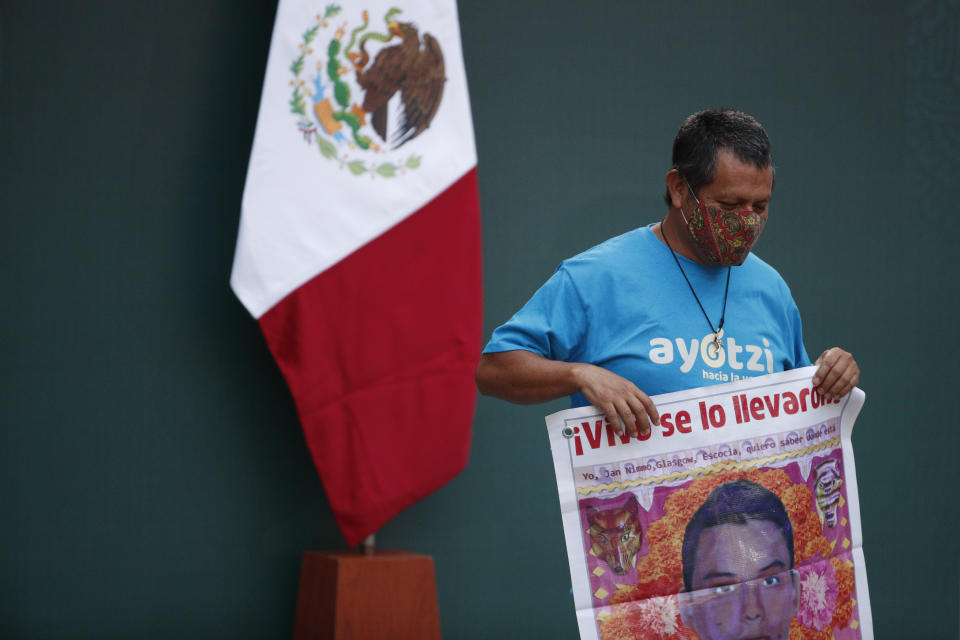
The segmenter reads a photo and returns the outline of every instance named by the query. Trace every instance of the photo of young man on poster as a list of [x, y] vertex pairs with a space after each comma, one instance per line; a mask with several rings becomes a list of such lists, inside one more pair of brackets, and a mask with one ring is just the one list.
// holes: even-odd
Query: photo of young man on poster
[[799, 590], [794, 566], [793, 528], [782, 501], [772, 492], [756, 483], [743, 479], [722, 484], [712, 491], [687, 524], [682, 547], [684, 591], [679, 596], [681, 618], [685, 626], [696, 630], [702, 640], [726, 640], [756, 638], [786, 640], [789, 635], [791, 618], [798, 612]]

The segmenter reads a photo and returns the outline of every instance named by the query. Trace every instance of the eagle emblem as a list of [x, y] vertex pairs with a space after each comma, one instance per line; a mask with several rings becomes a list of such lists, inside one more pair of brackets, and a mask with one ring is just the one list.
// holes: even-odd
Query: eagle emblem
[[[371, 174], [391, 178], [420, 166], [421, 156], [404, 153], [400, 149], [428, 129], [440, 106], [446, 81], [443, 52], [438, 39], [412, 22], [399, 19], [401, 9], [390, 8], [379, 23], [371, 23], [369, 11], [363, 10], [360, 25], [350, 29], [348, 23], [333, 20], [342, 12], [338, 5], [328, 5], [313, 25], [302, 34], [298, 54], [290, 66], [292, 91], [289, 103], [291, 112], [298, 116], [297, 127], [306, 142], [317, 146], [323, 157], [335, 161], [355, 175]], [[332, 31], [325, 47], [321, 36]]]

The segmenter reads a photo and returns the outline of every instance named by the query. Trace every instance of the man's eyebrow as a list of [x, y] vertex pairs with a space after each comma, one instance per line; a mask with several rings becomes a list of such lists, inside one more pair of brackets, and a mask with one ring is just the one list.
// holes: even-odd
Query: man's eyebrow
[[778, 568], [781, 570], [786, 570], [786, 565], [782, 560], [776, 559], [765, 566], [761, 569], [759, 573], [763, 573], [772, 568]]
[[708, 580], [716, 578], [726, 578], [730, 577], [739, 578], [738, 574], [727, 572], [714, 571], [709, 573], [705, 574], [702, 579], [704, 580]]
[[[739, 574], [722, 571], [713, 571], [704, 575], [702, 579], [707, 580], [718, 578], [740, 578]], [[777, 558], [760, 569], [758, 575], [762, 574], [772, 568], [776, 568], [780, 570], [786, 570], [786, 564]]]

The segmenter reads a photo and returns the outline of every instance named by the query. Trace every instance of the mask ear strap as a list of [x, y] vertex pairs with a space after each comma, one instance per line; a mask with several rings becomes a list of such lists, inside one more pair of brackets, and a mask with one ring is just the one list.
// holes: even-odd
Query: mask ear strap
[[[682, 176], [685, 183], [690, 193], [691, 194], [703, 213], [705, 220], [706, 218], [706, 210], [705, 203], [701, 200], [699, 198], [694, 190], [693, 190], [686, 177]], [[681, 205], [680, 210], [685, 223], [689, 226], [689, 223], [686, 218]]]
[[[703, 211], [703, 205], [700, 201], [696, 194], [685, 177], [681, 175], [688, 189], [696, 202], [698, 203]], [[686, 217], [681, 204], [679, 208], [683, 219], [685, 224], [689, 227], [690, 224]]]
[[[697, 202], [702, 214], [704, 224], [708, 235], [712, 241], [717, 256], [720, 256], [720, 250], [714, 231], [712, 222], [705, 203], [698, 197], [685, 177], [684, 176], [684, 181], [688, 188], [691, 194]], [[681, 214], [683, 215], [682, 207], [681, 209]], [[686, 221], [685, 215], [684, 220]]]

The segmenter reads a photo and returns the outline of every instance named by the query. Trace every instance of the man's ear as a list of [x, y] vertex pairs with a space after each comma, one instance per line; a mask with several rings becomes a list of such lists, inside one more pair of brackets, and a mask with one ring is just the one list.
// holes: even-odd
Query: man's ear
[[685, 627], [692, 630], [696, 628], [694, 627], [693, 600], [693, 595], [688, 592], [680, 592], [678, 595], [678, 601], [681, 619]]
[[798, 578], [798, 573], [795, 569], [790, 571], [793, 589], [792, 604], [792, 610], [791, 617], [796, 616], [799, 610], [799, 606], [801, 585]]
[[677, 169], [670, 169], [666, 175], [666, 182], [668, 193], [670, 197], [672, 207], [679, 209], [682, 204], [682, 199], [686, 189], [686, 184], [683, 178]]

